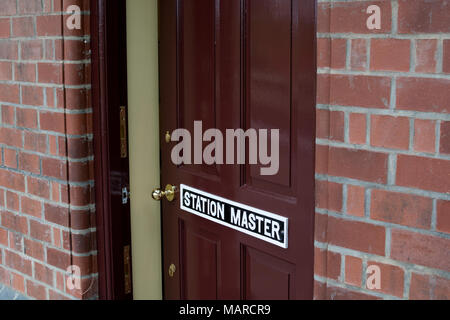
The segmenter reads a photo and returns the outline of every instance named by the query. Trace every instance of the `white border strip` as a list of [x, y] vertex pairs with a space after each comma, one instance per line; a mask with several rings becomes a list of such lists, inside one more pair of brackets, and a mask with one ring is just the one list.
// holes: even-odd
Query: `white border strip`
[[[183, 210], [205, 219], [209, 220], [213, 222], [236, 230], [251, 236], [262, 240], [283, 248], [286, 249], [288, 248], [288, 218], [262, 210], [239, 203], [199, 190], [198, 189], [181, 184], [180, 187], [180, 208]], [[184, 206], [182, 196], [184, 190], [189, 191], [200, 194], [206, 197], [229, 204], [229, 205], [246, 210], [274, 219], [281, 221], [285, 224], [284, 237], [284, 243], [281, 243], [265, 236], [255, 233], [243, 228], [239, 227], [209, 216], [208, 215], [199, 213], [192, 209]]]

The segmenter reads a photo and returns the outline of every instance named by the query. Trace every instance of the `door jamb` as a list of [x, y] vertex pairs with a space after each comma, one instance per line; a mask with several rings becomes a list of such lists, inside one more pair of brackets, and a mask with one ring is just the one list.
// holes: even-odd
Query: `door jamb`
[[[112, 67], [108, 63], [109, 54], [107, 41], [115, 37], [108, 36], [108, 21], [107, 0], [96, 0], [91, 2], [91, 8], [90, 22], [91, 26], [92, 96], [93, 120], [94, 150], [94, 169], [97, 237], [97, 250], [99, 286], [99, 299], [106, 300], [132, 299], [132, 294], [123, 294], [124, 279], [123, 268], [123, 247], [117, 248], [117, 240], [113, 240], [113, 230], [118, 230], [113, 225], [115, 221], [111, 204], [112, 197], [110, 164], [114, 157], [120, 157], [120, 155], [111, 155], [110, 146], [109, 105], [108, 101], [111, 76], [108, 70]], [[126, 12], [120, 13], [125, 16]]]

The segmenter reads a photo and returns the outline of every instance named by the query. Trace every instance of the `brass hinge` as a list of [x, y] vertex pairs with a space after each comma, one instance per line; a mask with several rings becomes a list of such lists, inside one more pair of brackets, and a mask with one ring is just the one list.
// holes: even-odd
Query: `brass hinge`
[[129, 245], [124, 247], [124, 281], [125, 293], [126, 295], [131, 293], [132, 292], [131, 275], [131, 262], [130, 251], [131, 249]]
[[120, 110], [120, 146], [121, 158], [126, 158], [128, 157], [127, 136], [127, 124], [126, 107], [121, 105]]

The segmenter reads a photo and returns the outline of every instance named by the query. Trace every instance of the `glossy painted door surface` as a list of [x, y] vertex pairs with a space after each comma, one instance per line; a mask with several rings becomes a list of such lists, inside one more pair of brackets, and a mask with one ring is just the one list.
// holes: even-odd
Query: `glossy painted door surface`
[[[160, 4], [160, 102], [162, 185], [187, 185], [212, 194], [289, 218], [289, 247], [284, 249], [250, 236], [182, 211], [179, 201], [162, 200], [165, 299], [311, 299], [313, 292], [314, 169], [316, 68], [315, 57], [315, 0], [162, 0]], [[241, 165], [191, 165], [175, 166], [170, 159], [174, 143], [165, 143], [165, 133], [181, 127], [192, 131], [196, 120], [203, 120], [203, 130], [218, 128], [223, 132], [227, 129], [280, 129], [280, 170], [276, 176], [261, 176], [259, 166]], [[173, 263], [177, 271], [170, 278], [168, 270]]]

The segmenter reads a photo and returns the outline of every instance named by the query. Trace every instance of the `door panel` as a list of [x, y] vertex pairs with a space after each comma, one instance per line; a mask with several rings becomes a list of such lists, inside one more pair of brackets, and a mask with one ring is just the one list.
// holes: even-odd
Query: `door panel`
[[[314, 166], [315, 127], [315, 89], [316, 75], [315, 52], [315, 1], [283, 0], [160, 0], [160, 102], [162, 185], [170, 184], [178, 186], [184, 184], [209, 193], [289, 218], [289, 247], [284, 249], [181, 210], [179, 201], [162, 201], [164, 272], [164, 297], [170, 299], [311, 299], [313, 292]], [[197, 119], [203, 121], [203, 131], [213, 127], [219, 129], [225, 134], [225, 129], [280, 129], [280, 170], [276, 176], [261, 176], [258, 165], [172, 165], [171, 152], [175, 144], [165, 142], [165, 133], [180, 128], [188, 129], [193, 136], [194, 123]], [[166, 270], [174, 263], [178, 270], [172, 278]]]
[[[251, 300], [289, 300], [292, 294], [291, 289], [294, 280], [295, 266], [291, 264], [252, 248], [246, 247], [244, 259], [245, 263], [244, 275], [245, 279], [245, 290], [244, 299]], [[261, 281], [261, 279], [266, 279], [265, 281]]]

